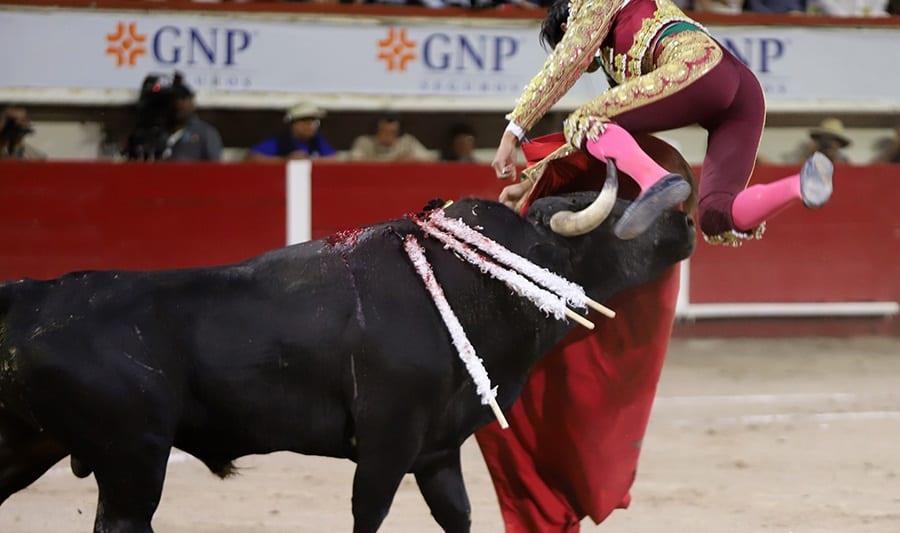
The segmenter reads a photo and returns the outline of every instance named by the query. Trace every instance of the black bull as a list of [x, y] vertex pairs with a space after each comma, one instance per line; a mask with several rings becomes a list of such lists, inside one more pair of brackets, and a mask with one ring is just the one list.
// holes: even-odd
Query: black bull
[[[32, 483], [59, 460], [70, 454], [75, 475], [94, 473], [100, 491], [94, 531], [149, 531], [160, 496], [171, 446], [201, 459], [215, 475], [227, 476], [236, 457], [282, 450], [356, 460], [352, 505], [356, 532], [374, 531], [381, 525], [404, 473], [412, 472], [437, 522], [447, 531], [468, 531], [469, 507], [460, 469], [459, 445], [478, 428], [492, 419], [452, 346], [445, 325], [402, 248], [403, 235], [417, 234], [451, 304], [499, 391], [499, 405], [508, 409], [520, 393], [530, 368], [574, 326], [556, 321], [424, 236], [410, 219], [402, 219], [367, 227], [359, 234], [287, 247], [233, 266], [162, 272], [76, 272], [51, 281], [21, 281], [0, 286], [0, 502]], [[525, 219], [496, 202], [470, 199], [458, 202], [446, 210], [514, 251], [586, 287], [590, 296], [601, 301], [624, 289], [650, 280], [692, 252], [694, 235], [690, 219], [680, 212], [667, 212], [647, 233], [629, 242], [616, 239], [610, 229], [624, 208], [620, 204], [600, 227], [583, 236], [565, 239], [546, 226], [553, 212], [586, 206], [597, 194], [586, 192], [538, 200]]]

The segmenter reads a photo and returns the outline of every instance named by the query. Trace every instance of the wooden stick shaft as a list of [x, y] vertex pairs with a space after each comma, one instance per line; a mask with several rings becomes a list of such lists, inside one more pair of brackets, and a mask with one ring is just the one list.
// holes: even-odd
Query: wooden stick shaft
[[490, 400], [490, 406], [492, 410], [502, 429], [507, 429], [509, 426], [508, 422], [504, 414], [500, 408], [495, 398]]
[[595, 327], [594, 323], [593, 323], [577, 313], [567, 308], [566, 311], [566, 316], [571, 320], [585, 327], [590, 330], [593, 330]]
[[616, 314], [613, 310], [591, 299], [586, 297], [586, 302], [588, 306], [609, 318], [615, 318]]

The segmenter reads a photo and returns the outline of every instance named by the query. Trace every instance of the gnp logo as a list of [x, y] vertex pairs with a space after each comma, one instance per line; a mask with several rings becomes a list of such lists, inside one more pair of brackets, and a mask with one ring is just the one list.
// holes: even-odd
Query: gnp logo
[[771, 37], [744, 37], [739, 39], [725, 38], [724, 43], [727, 49], [746, 65], [759, 74], [768, 74], [773, 72], [775, 66], [784, 56], [789, 42], [783, 39]]
[[[480, 73], [498, 73], [504, 71], [507, 61], [516, 55], [519, 50], [519, 43], [516, 38], [506, 35], [491, 35], [474, 32], [470, 33], [430, 33], [421, 42], [421, 64], [428, 72], [435, 73], [459, 72]], [[385, 67], [388, 72], [406, 72], [408, 65], [418, 59], [419, 43], [410, 38], [406, 28], [389, 28], [386, 38], [377, 41], [378, 49], [377, 58], [385, 63]]]
[[188, 66], [229, 67], [236, 66], [238, 55], [250, 47], [253, 35], [246, 30], [234, 28], [210, 27], [202, 28], [167, 25], [158, 28], [148, 34], [139, 32], [136, 22], [123, 22], [119, 21], [115, 31], [106, 35], [107, 46], [105, 54], [113, 56], [117, 67], [134, 67], [140, 57], [146, 55], [148, 51], [157, 64], [168, 66]]
[[378, 41], [378, 49], [379, 47], [378, 59], [384, 61], [389, 72], [396, 71], [405, 72], [408, 63], [416, 58], [415, 52], [417, 43], [409, 39], [407, 33], [406, 29], [389, 28], [387, 38]]
[[131, 22], [127, 24], [123, 22], [118, 22], [116, 32], [106, 35], [107, 45], [106, 54], [114, 56], [116, 60], [116, 66], [119, 67], [125, 66], [132, 67], [136, 65], [137, 58], [145, 54], [147, 50], [143, 47], [146, 40], [146, 35], [138, 33], [135, 22]]

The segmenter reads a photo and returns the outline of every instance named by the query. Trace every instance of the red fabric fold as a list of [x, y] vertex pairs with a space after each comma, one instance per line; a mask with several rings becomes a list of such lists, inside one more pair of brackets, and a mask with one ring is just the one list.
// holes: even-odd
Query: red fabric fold
[[[507, 533], [576, 532], [581, 519], [589, 515], [598, 524], [617, 508], [628, 507], [640, 451], [672, 327], [678, 290], [678, 267], [673, 267], [655, 282], [623, 292], [609, 302], [618, 315], [612, 320], [596, 315], [591, 317], [598, 327], [593, 332], [577, 329], [534, 368], [520, 398], [507, 414], [511, 428], [502, 431], [496, 421], [475, 433], [493, 481]], [[540, 196], [571, 190], [600, 189], [604, 173], [591, 171], [599, 163], [581, 152], [551, 163], [538, 185], [542, 187]], [[522, 146], [532, 164], [564, 143], [562, 134], [544, 137]]]

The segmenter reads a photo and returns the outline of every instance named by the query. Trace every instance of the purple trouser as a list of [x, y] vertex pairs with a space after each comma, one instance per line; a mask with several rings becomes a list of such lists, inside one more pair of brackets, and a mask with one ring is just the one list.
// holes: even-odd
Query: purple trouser
[[731, 206], [736, 195], [746, 187], [754, 167], [765, 119], [765, 102], [762, 88], [752, 71], [725, 49], [720, 62], [709, 71], [691, 83], [659, 99], [616, 114], [610, 114], [609, 118], [631, 133], [652, 133], [697, 124], [708, 131], [708, 147], [702, 167], [699, 191], [699, 220], [702, 231], [709, 236], [718, 235], [734, 228], [731, 213]]

